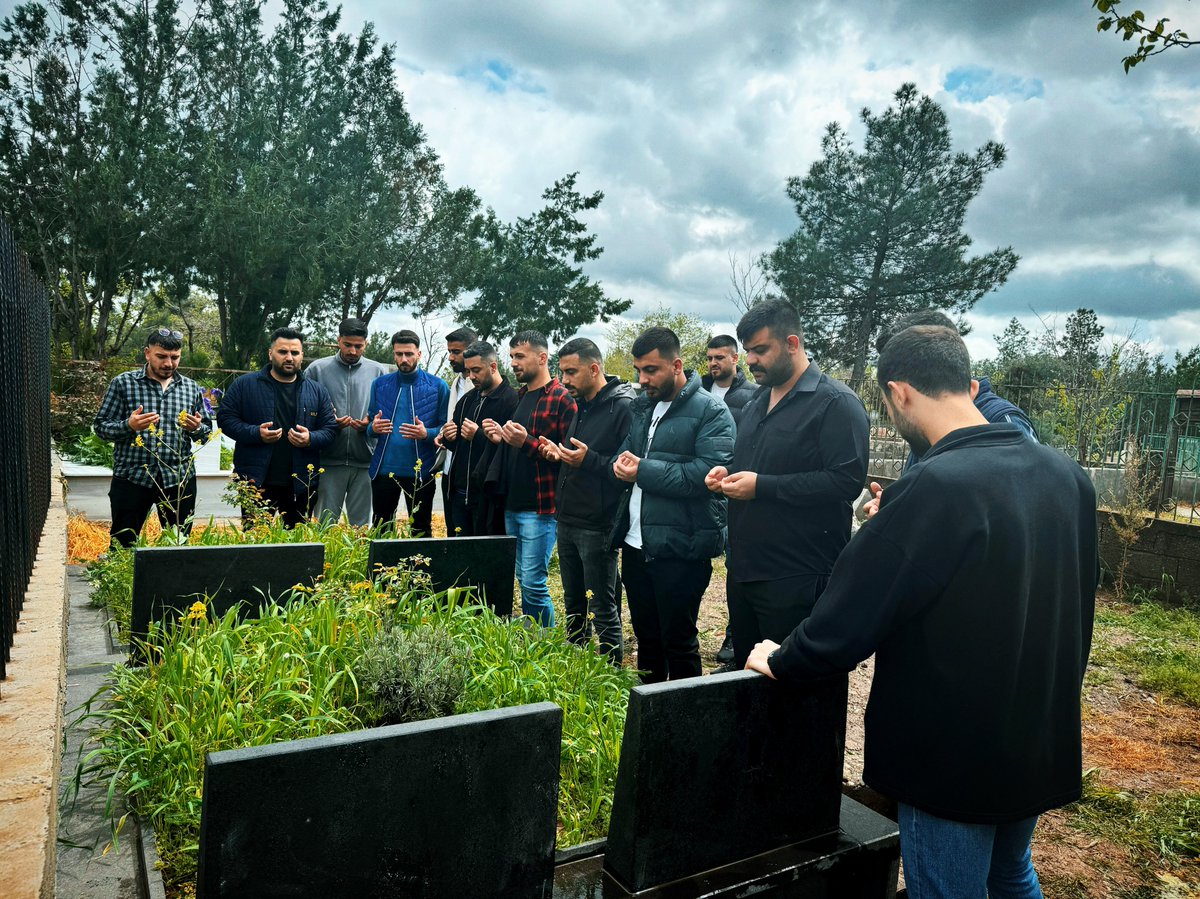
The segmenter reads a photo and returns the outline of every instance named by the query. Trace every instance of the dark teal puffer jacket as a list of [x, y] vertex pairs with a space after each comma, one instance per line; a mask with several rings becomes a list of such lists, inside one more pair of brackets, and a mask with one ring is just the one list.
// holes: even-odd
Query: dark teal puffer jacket
[[[650, 450], [645, 449], [655, 401], [643, 394], [631, 403], [631, 423], [628, 435], [613, 459], [626, 449], [641, 458], [636, 482], [642, 491], [641, 531], [646, 558], [708, 559], [723, 553], [726, 535], [726, 499], [706, 489], [704, 478], [714, 466], [731, 464], [734, 442], [734, 420], [726, 404], [701, 389], [701, 379], [693, 372], [687, 372], [687, 382], [659, 423]], [[628, 530], [630, 489], [622, 497], [613, 534], [613, 547], [620, 547]]]

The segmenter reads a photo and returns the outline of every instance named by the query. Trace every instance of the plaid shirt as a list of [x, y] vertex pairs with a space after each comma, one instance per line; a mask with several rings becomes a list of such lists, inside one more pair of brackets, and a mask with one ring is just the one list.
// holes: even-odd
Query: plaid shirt
[[[144, 487], [164, 489], [172, 487], [193, 477], [192, 443], [204, 443], [211, 431], [211, 423], [205, 408], [200, 387], [193, 380], [176, 373], [164, 391], [159, 383], [150, 378], [144, 368], [117, 375], [110, 383], [93, 423], [94, 432], [103, 439], [114, 443], [114, 475]], [[140, 405], [144, 412], [159, 412], [160, 418], [153, 435], [149, 430], [135, 432], [128, 424], [129, 417]], [[201, 414], [201, 425], [193, 432], [187, 432], [179, 425], [179, 417], [184, 412]], [[140, 436], [143, 446], [136, 443]]]
[[[564, 440], [577, 408], [575, 401], [557, 379], [553, 378], [542, 389], [533, 410], [526, 440], [521, 450], [533, 458], [535, 466], [536, 513], [552, 515], [557, 511], [555, 504], [559, 465], [543, 459], [538, 450], [538, 438], [544, 436], [558, 444]], [[518, 402], [527, 394], [528, 387], [523, 385], [518, 392]], [[505, 443], [506, 451], [514, 451], [513, 447]]]

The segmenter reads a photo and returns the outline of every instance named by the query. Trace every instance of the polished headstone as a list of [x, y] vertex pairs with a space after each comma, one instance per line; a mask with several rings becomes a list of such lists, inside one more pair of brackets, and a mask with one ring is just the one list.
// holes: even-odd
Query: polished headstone
[[419, 569], [430, 574], [435, 592], [458, 586], [473, 586], [479, 589], [478, 597], [499, 615], [510, 616], [513, 608], [516, 538], [511, 536], [482, 536], [476, 537], [373, 540], [369, 548], [368, 572], [375, 572], [379, 566], [393, 567], [417, 555], [429, 560]]
[[324, 546], [319, 543], [296, 543], [224, 546], [191, 546], [139, 548], [134, 551], [133, 579], [133, 600], [131, 630], [134, 641], [145, 637], [150, 623], [169, 615], [183, 613], [194, 603], [207, 597], [214, 615], [222, 615], [239, 603], [247, 614], [267, 603], [286, 598], [291, 587], [297, 584], [308, 586], [323, 572]]
[[563, 711], [549, 702], [212, 754], [207, 757], [200, 833], [198, 897], [315, 897], [321, 899], [404, 896], [413, 899], [450, 899], [502, 897], [544, 899], [552, 893]]
[[631, 693], [619, 765], [605, 860], [606, 869], [634, 893], [823, 834], [838, 831], [848, 678], [843, 674], [799, 685], [784, 685], [748, 671], [636, 687]]
[[[684, 878], [637, 894], [639, 899], [716, 899], [751, 896], [778, 899], [891, 899], [896, 895], [899, 861], [899, 834], [895, 823], [847, 797], [842, 797], [839, 830]], [[604, 869], [603, 845], [588, 854], [560, 853], [555, 875], [553, 899], [624, 899], [633, 895]]]

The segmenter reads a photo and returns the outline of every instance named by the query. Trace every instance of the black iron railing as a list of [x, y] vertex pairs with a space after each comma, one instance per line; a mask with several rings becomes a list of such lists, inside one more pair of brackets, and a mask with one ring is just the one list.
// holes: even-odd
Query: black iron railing
[[33, 273], [8, 226], [0, 220], [0, 384], [5, 412], [0, 428], [0, 651], [0, 679], [5, 679], [12, 643], [48, 511], [51, 485], [50, 384], [50, 310], [46, 287]]

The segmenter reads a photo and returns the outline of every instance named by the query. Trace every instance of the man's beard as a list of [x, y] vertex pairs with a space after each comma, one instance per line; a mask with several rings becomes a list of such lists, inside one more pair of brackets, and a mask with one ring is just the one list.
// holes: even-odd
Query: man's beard
[[918, 457], [922, 457], [931, 449], [931, 445], [914, 423], [897, 410], [893, 409], [893, 423], [897, 432], [909, 445], [914, 454]]
[[412, 373], [416, 368], [416, 363], [398, 363], [398, 370], [402, 373]]
[[759, 382], [761, 386], [773, 387], [786, 383], [794, 373], [791, 357], [784, 354], [767, 369], [759, 365], [751, 366], [751, 373], [763, 372], [764, 376], [763, 380]]

